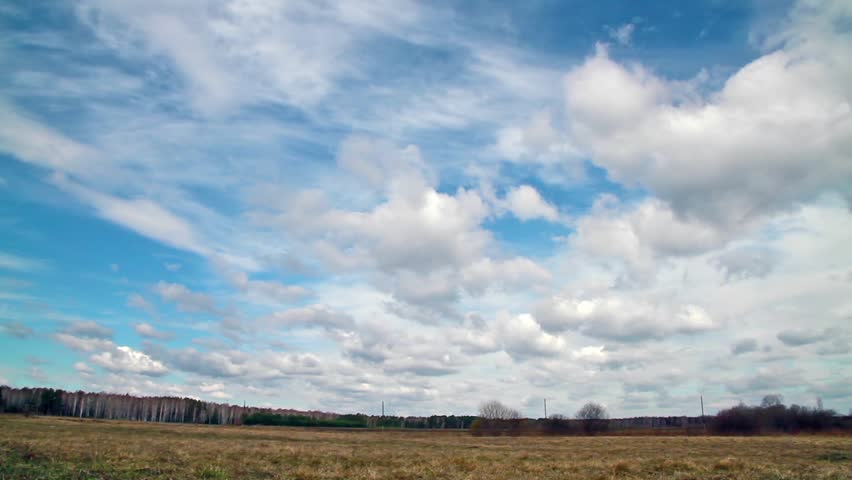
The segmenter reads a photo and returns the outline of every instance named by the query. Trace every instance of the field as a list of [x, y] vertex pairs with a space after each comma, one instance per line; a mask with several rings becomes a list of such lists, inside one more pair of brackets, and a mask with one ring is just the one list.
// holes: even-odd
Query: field
[[523, 437], [476, 438], [460, 432], [364, 431], [324, 431], [277, 427], [234, 427], [139, 423], [0, 415], [0, 479], [257, 479], [616, 479], [852, 479], [852, 438], [820, 436], [728, 437]]

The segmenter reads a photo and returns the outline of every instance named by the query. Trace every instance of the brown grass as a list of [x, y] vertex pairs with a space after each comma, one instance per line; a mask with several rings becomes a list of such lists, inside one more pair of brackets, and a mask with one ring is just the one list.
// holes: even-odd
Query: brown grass
[[334, 479], [661, 479], [813, 479], [852, 480], [852, 438], [846, 437], [603, 437], [473, 437], [460, 432], [374, 431], [323, 431], [274, 427], [233, 427], [135, 423], [0, 415], [0, 480], [16, 478], [63, 479]]

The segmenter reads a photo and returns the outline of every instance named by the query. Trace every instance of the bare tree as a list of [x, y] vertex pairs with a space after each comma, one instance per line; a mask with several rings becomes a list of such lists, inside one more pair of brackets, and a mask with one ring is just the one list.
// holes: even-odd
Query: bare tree
[[769, 394], [764, 396], [761, 402], [761, 407], [764, 408], [778, 407], [783, 405], [783, 396], [779, 394]]
[[598, 403], [592, 402], [588, 402], [575, 414], [576, 418], [582, 421], [584, 432], [591, 434], [607, 430], [609, 425], [608, 422], [609, 415], [605, 407]]
[[479, 410], [479, 418], [476, 419], [471, 426], [471, 433], [475, 435], [501, 435], [505, 434], [514, 435], [520, 434], [522, 423], [520, 412], [504, 405], [498, 401], [492, 400], [481, 404]]
[[604, 420], [609, 418], [608, 412], [604, 406], [598, 403], [592, 402], [588, 402], [576, 413], [576, 418], [580, 420]]
[[513, 420], [521, 418], [520, 412], [504, 405], [500, 401], [492, 400], [481, 404], [479, 408], [479, 416], [484, 419], [489, 420]]

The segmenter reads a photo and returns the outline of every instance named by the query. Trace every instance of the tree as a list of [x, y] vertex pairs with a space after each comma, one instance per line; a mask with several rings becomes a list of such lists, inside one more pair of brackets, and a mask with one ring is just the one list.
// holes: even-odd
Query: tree
[[519, 434], [522, 426], [521, 414], [516, 410], [506, 406], [495, 400], [481, 403], [479, 410], [479, 418], [476, 419], [471, 426], [471, 433], [474, 435], [499, 435], [504, 434], [515, 435]]
[[609, 418], [606, 408], [602, 405], [594, 402], [588, 402], [576, 413], [576, 418], [580, 420], [604, 420]]
[[489, 420], [512, 420], [521, 418], [520, 412], [504, 405], [501, 402], [494, 400], [482, 403], [479, 408], [479, 416], [484, 419]]
[[609, 416], [605, 407], [599, 403], [593, 402], [588, 402], [575, 414], [576, 418], [582, 421], [584, 431], [589, 434], [604, 431], [608, 428], [608, 420]]
[[783, 396], [779, 394], [768, 394], [763, 397], [761, 404], [761, 408], [768, 408], [782, 406], [783, 404]]
[[39, 413], [47, 415], [61, 415], [62, 411], [62, 404], [61, 391], [52, 389], [46, 389], [41, 392], [41, 398], [39, 404]]

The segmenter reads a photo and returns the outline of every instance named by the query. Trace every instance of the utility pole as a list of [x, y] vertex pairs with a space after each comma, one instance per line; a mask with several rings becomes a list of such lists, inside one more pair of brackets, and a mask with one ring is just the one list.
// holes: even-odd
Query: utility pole
[[384, 406], [384, 401], [382, 401], [381, 406], [381, 413], [382, 419], [385, 415]]
[[546, 398], [543, 399], [544, 409], [544, 418], [547, 419], [547, 409]]
[[700, 397], [701, 413], [701, 417], [703, 429], [706, 431], [706, 426], [704, 413], [703, 396], [702, 394]]

